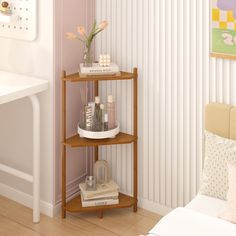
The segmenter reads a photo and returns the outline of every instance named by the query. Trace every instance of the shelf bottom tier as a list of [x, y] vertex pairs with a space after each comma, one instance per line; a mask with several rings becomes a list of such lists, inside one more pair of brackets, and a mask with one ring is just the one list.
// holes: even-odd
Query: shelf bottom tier
[[119, 204], [115, 205], [110, 205], [91, 207], [82, 207], [81, 198], [80, 194], [79, 196], [78, 196], [66, 203], [66, 211], [71, 212], [79, 212], [96, 211], [109, 209], [122, 208], [128, 208], [133, 206], [136, 202], [135, 198], [128, 196], [124, 194], [119, 193]]

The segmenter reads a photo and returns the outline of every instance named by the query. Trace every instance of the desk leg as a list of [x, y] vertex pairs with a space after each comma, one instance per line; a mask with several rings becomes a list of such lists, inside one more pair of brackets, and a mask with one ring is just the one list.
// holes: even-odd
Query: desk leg
[[39, 101], [36, 95], [30, 95], [29, 98], [31, 102], [33, 110], [33, 222], [37, 224], [40, 220], [40, 108]]

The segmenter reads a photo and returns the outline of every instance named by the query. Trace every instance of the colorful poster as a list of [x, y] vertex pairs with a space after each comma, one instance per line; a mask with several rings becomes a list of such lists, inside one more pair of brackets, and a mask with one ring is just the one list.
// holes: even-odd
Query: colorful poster
[[232, 59], [236, 59], [236, 0], [211, 0], [211, 55], [217, 57], [227, 58]]

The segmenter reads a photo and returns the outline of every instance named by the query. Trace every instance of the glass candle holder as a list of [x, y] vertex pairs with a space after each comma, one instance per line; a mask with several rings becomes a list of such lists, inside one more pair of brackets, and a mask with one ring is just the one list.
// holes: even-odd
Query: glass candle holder
[[95, 191], [96, 189], [96, 182], [94, 176], [86, 176], [85, 185], [86, 183], [86, 190], [89, 191]]

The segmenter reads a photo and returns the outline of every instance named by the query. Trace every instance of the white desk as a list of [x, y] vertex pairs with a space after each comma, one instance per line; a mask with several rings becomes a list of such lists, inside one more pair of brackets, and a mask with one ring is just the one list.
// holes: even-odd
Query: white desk
[[39, 101], [36, 94], [44, 91], [48, 89], [48, 81], [43, 80], [32, 77], [21, 75], [0, 71], [0, 105], [6, 103], [20, 99], [26, 97], [30, 99], [32, 105], [33, 111], [33, 175], [31, 175], [2, 164], [0, 162], [0, 170], [25, 180], [33, 184], [33, 222], [36, 223], [40, 221], [40, 108]]

